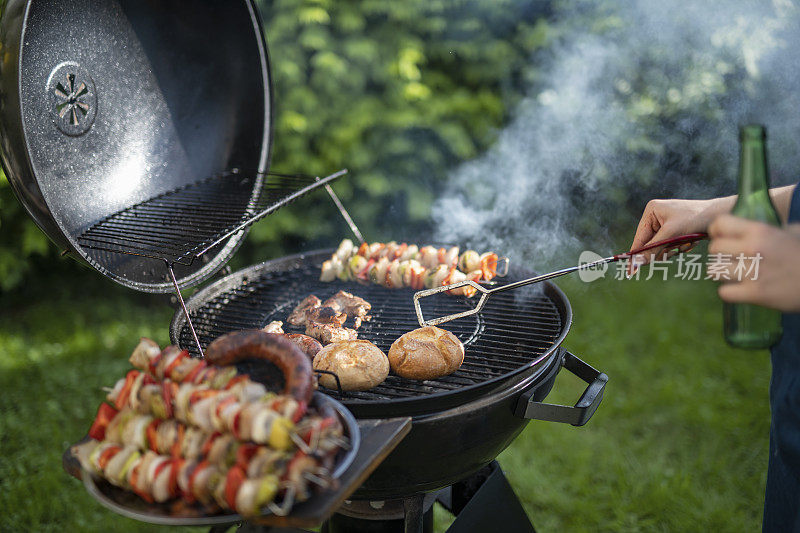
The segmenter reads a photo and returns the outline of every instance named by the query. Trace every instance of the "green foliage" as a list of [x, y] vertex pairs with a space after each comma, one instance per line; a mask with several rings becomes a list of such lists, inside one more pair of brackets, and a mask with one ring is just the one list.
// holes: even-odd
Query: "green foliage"
[[[276, 120], [273, 169], [322, 175], [346, 167], [351, 172], [334, 187], [355, 219], [373, 239], [418, 235], [428, 230], [430, 206], [448, 169], [458, 162], [477, 156], [489, 145], [526, 86], [531, 54], [547, 43], [547, 25], [542, 16], [549, 3], [516, 0], [456, 2], [412, 0], [402, 2], [277, 0], [261, 2], [275, 83]], [[349, 232], [324, 192], [282, 211], [254, 227], [244, 257], [260, 259], [301, 246], [328, 246]], [[396, 220], [407, 221], [399, 229]]]
[[32, 257], [37, 256], [47, 257], [54, 260], [56, 255], [55, 246], [49, 243], [48, 239], [38, 228], [30, 218], [14, 196], [5, 175], [0, 170], [0, 291], [6, 291], [19, 285], [25, 278], [32, 265]]

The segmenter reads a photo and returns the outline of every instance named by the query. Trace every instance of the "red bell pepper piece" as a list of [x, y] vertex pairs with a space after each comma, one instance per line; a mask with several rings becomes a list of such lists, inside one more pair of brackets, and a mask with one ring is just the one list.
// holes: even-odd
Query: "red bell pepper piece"
[[117, 409], [121, 409], [127, 404], [130, 393], [134, 382], [140, 373], [138, 370], [131, 370], [126, 374], [125, 382], [117, 397], [115, 401], [115, 406]]
[[236, 509], [236, 495], [241, 485], [246, 478], [246, 472], [241, 466], [237, 465], [229, 469], [225, 483], [225, 500], [233, 511]]
[[98, 410], [94, 421], [88, 433], [90, 438], [100, 441], [104, 440], [106, 429], [113, 418], [117, 415], [119, 411], [110, 405], [102, 402]]

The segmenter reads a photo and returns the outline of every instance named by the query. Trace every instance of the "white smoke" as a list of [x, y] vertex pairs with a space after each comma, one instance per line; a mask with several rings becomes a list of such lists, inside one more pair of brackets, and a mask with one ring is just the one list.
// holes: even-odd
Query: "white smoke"
[[[513, 112], [515, 117], [486, 154], [455, 169], [434, 207], [438, 241], [472, 244], [501, 251], [538, 269], [568, 264], [582, 248], [601, 249], [620, 245], [619, 237], [632, 238], [635, 218], [649, 195], [699, 198], [734, 192], [738, 124], [753, 121], [767, 124], [774, 185], [793, 181], [800, 168], [800, 63], [796, 56], [800, 39], [798, 8], [786, 0], [768, 2], [639, 0], [611, 3], [567, 2], [556, 18], [561, 32], [548, 55], [531, 58], [540, 71], [539, 82]], [[596, 20], [605, 20], [606, 28], [587, 27]]]

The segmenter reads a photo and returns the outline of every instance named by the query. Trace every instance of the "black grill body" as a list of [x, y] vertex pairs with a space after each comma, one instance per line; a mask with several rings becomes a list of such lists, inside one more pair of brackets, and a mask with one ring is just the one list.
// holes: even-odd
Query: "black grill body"
[[[354, 495], [355, 499], [390, 499], [442, 488], [468, 476], [490, 463], [523, 429], [529, 420], [518, 415], [521, 395], [534, 402], [542, 401], [550, 391], [565, 357], [560, 345], [568, 331], [572, 317], [568, 299], [555, 285], [548, 283], [535, 290], [502, 293], [490, 300], [480, 314], [445, 325], [465, 344], [466, 354], [463, 366], [452, 375], [420, 383], [390, 375], [382, 385], [366, 392], [343, 392], [320, 389], [344, 403], [358, 419], [413, 416], [412, 431], [385, 460]], [[373, 319], [360, 328], [358, 337], [372, 341], [386, 353], [394, 340], [402, 334], [418, 327], [410, 289], [388, 289], [375, 285], [318, 281], [320, 265], [333, 251], [328, 250], [286, 257], [256, 265], [225, 277], [194, 295], [186, 304], [203, 346], [228, 331], [261, 327], [273, 320], [285, 320], [299, 300], [312, 293], [323, 299], [343, 288], [367, 299], [372, 305]], [[426, 315], [437, 316], [464, 310], [475, 303], [468, 298], [443, 295], [425, 309]], [[196, 347], [182, 312], [177, 312], [171, 326], [172, 342], [191, 351]], [[510, 280], [529, 274], [512, 270]]]

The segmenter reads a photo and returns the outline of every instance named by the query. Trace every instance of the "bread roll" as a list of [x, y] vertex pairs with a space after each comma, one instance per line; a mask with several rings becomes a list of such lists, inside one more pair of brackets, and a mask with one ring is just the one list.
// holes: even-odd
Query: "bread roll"
[[435, 379], [455, 372], [463, 362], [465, 352], [463, 345], [454, 334], [445, 330], [431, 326], [426, 326], [404, 334], [393, 343], [389, 351], [388, 358], [393, 372], [402, 377], [419, 380]]
[[[376, 346], [368, 340], [360, 339], [332, 343], [322, 348], [313, 359], [313, 368], [333, 372], [338, 376], [343, 390], [354, 391], [368, 390], [382, 383], [386, 378], [389, 372], [389, 363], [386, 355]], [[323, 387], [336, 390], [336, 381], [332, 375], [320, 374], [319, 382]]]

